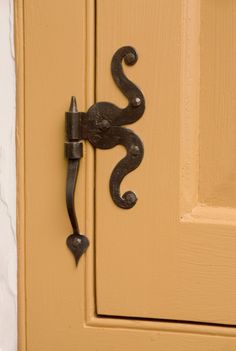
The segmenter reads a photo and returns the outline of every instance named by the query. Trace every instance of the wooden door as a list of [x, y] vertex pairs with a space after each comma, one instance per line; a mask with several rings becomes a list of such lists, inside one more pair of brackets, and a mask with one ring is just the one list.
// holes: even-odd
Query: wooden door
[[[18, 121], [18, 216], [19, 280], [19, 349], [31, 351], [67, 351], [164, 350], [235, 350], [236, 300], [236, 220], [235, 123], [236, 52], [235, 35], [236, 5], [234, 0], [114, 0], [25, 1], [16, 2], [16, 35], [18, 90], [17, 99]], [[77, 95], [79, 111], [85, 111], [96, 101], [108, 101], [122, 107], [128, 103], [115, 86], [110, 73], [110, 62], [115, 50], [125, 45], [131, 45], [138, 51], [139, 61], [132, 67], [123, 66], [127, 76], [142, 89], [146, 102], [146, 110], [142, 118], [130, 127], [137, 133], [144, 143], [145, 153], [143, 163], [122, 182], [122, 193], [130, 188], [138, 194], [138, 202], [131, 210], [124, 210], [115, 206], [110, 197], [108, 184], [111, 171], [125, 153], [121, 146], [110, 150], [94, 150], [87, 142], [81, 165], [76, 196], [76, 207], [81, 227], [90, 239], [90, 246], [76, 268], [72, 256], [64, 243], [71, 230], [65, 206], [65, 186], [67, 162], [64, 157], [64, 111], [68, 110], [70, 95]]]

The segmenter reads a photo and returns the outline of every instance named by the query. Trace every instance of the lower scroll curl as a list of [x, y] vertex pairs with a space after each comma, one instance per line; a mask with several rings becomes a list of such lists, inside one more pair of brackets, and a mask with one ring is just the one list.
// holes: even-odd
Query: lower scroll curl
[[[137, 168], [140, 164], [143, 158], [144, 150], [142, 142], [138, 136], [132, 131], [128, 129], [124, 128], [119, 128], [119, 144], [123, 145], [126, 149], [127, 155], [117, 164], [112, 172], [110, 179], [110, 193], [113, 200], [116, 205], [121, 208], [126, 209], [130, 209], [135, 205], [137, 201], [137, 197], [135, 193], [131, 191], [126, 191], [122, 196], [120, 190], [120, 186], [122, 181], [125, 176]], [[129, 137], [126, 135], [129, 134]]]

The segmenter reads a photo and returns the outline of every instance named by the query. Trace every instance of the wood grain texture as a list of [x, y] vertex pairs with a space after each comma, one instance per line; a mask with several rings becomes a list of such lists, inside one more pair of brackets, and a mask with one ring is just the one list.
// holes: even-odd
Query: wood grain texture
[[[18, 189], [18, 222], [20, 274], [20, 326], [19, 351], [75, 351], [79, 349], [87, 351], [144, 350], [178, 351], [221, 350], [234, 351], [236, 346], [235, 328], [214, 327], [179, 323], [166, 323], [106, 318], [98, 318], [95, 313], [94, 294], [94, 255], [96, 251], [100, 285], [106, 282], [102, 266], [116, 264], [112, 278], [117, 279], [116, 274], [120, 274], [119, 287], [122, 296], [122, 276], [119, 268], [124, 269], [127, 262], [132, 266], [136, 262], [135, 277], [128, 276], [126, 293], [137, 303], [139, 290], [129, 292], [136, 275], [141, 275], [139, 260], [150, 268], [150, 258], [154, 263], [151, 271], [155, 279], [157, 258], [161, 261], [165, 254], [171, 262], [173, 252], [180, 252], [179, 257], [175, 257], [171, 267], [180, 261], [182, 276], [181, 286], [187, 281], [190, 295], [196, 286], [196, 273], [191, 281], [192, 267], [196, 267], [197, 274], [209, 274], [213, 260], [212, 269], [218, 277], [226, 272], [224, 263], [215, 268], [214, 255], [220, 257], [227, 251], [229, 268], [232, 269], [234, 247], [230, 247], [234, 233], [234, 226], [226, 232], [224, 226], [217, 227], [216, 236], [209, 226], [198, 226], [196, 237], [196, 226], [192, 224], [182, 225], [177, 239], [165, 229], [170, 218], [173, 228], [176, 223], [167, 211], [172, 195], [166, 193], [170, 184], [176, 188], [174, 201], [175, 219], [179, 219], [178, 175], [168, 175], [165, 183], [147, 194], [150, 200], [156, 193], [163, 202], [151, 210], [155, 217], [155, 223], [160, 223], [159, 210], [164, 219], [163, 232], [156, 237], [159, 250], [146, 246], [143, 257], [134, 248], [128, 252], [122, 252], [122, 261], [108, 260], [119, 248], [114, 240], [114, 229], [122, 224], [110, 199], [106, 187], [111, 168], [109, 162], [114, 164], [122, 151], [112, 150], [104, 161], [103, 166], [106, 170], [103, 175], [101, 159], [98, 153], [97, 195], [102, 195], [96, 209], [98, 227], [95, 250], [93, 236], [94, 221], [93, 212], [93, 151], [87, 146], [80, 173], [76, 203], [82, 230], [89, 235], [91, 246], [86, 255], [81, 259], [78, 269], [75, 268], [73, 258], [65, 245], [66, 235], [71, 231], [64, 200], [66, 169], [66, 162], [63, 157], [64, 127], [64, 112], [68, 107], [69, 95], [77, 94], [80, 110], [93, 103], [94, 65], [94, 1], [79, 0], [40, 2], [24, 0], [24, 19], [19, 17], [20, 24], [24, 24], [25, 76], [19, 75], [18, 92], [25, 102], [25, 113], [19, 101], [18, 129], [19, 133], [18, 174], [20, 174]], [[166, 139], [165, 129], [170, 129], [170, 136], [174, 144], [169, 145], [168, 154], [179, 154], [178, 146], [179, 140], [173, 127], [172, 108], [178, 116], [179, 106], [178, 90], [180, 63], [181, 2], [163, 1], [149, 1], [149, 8], [143, 5], [142, 1], [135, 2], [114, 1], [112, 11], [107, 0], [98, 2], [98, 36], [103, 33], [102, 50], [110, 51], [103, 57], [99, 48], [97, 58], [98, 75], [97, 98], [111, 98], [118, 103], [126, 103], [115, 89], [108, 74], [110, 59], [117, 47], [131, 43], [139, 49], [140, 59], [136, 65], [128, 70], [130, 76], [140, 86], [151, 103], [147, 110], [152, 130], [146, 129], [146, 119], [134, 128], [142, 137], [151, 141], [146, 153], [156, 139], [160, 140], [154, 161], [147, 157], [141, 173], [130, 176], [123, 188], [130, 186], [138, 193], [140, 207], [142, 197], [152, 179], [142, 177], [146, 166], [151, 169], [152, 162], [161, 162], [164, 170], [178, 170], [178, 161], [173, 164], [163, 155]], [[130, 246], [150, 234], [145, 223], [138, 222], [144, 236], [134, 234], [130, 228], [137, 221], [136, 212], [126, 219], [121, 232]], [[139, 31], [140, 41], [134, 32], [141, 23], [148, 24], [152, 20], [157, 27], [155, 36], [148, 31]], [[157, 56], [145, 56], [145, 44], [147, 35]], [[154, 63], [152, 74], [158, 94], [150, 88], [147, 69]], [[154, 121], [152, 109], [162, 114], [167, 113], [165, 119]], [[158, 300], [150, 300], [153, 284], [146, 288], [150, 306]], [[119, 39], [117, 26], [121, 20], [127, 25], [119, 28], [123, 37]], [[119, 307], [122, 314], [127, 306], [126, 300], [122, 300]], [[101, 248], [104, 239], [108, 240], [110, 234], [112, 242], [107, 242], [102, 253]], [[104, 63], [104, 81], [101, 80], [101, 68]], [[108, 207], [110, 214], [106, 218], [103, 213]], [[190, 312], [196, 314], [196, 306], [192, 305]], [[156, 170], [157, 180], [164, 177]], [[108, 19], [116, 9], [116, 18]], [[178, 131], [178, 117], [173, 124]], [[108, 310], [112, 305], [112, 300], [107, 300]], [[222, 238], [228, 239], [222, 249]], [[18, 40], [21, 50], [23, 45], [22, 38]], [[174, 241], [164, 242], [167, 233], [167, 240], [173, 237]], [[19, 67], [23, 68], [24, 63], [19, 59]], [[199, 313], [200, 318], [204, 313], [205, 307]], [[167, 301], [169, 288], [167, 283], [166, 289]], [[172, 65], [165, 67], [165, 60]], [[105, 227], [106, 221], [113, 225]], [[166, 78], [167, 86], [162, 86]], [[159, 66], [165, 71], [159, 72]], [[221, 260], [227, 260], [226, 254]]]
[[200, 47], [199, 43], [200, 31], [200, 1], [183, 1], [182, 6], [181, 41], [181, 54], [180, 109], [180, 194], [180, 214], [181, 218], [185, 217], [187, 213], [191, 213], [193, 208], [197, 205], [198, 201], [199, 175], [199, 110], [200, 88]]
[[[121, 147], [107, 152], [97, 151], [96, 199], [97, 309], [99, 314], [235, 324], [236, 320], [236, 237], [235, 222], [226, 223], [229, 214], [224, 214], [224, 207], [216, 213], [208, 210], [209, 218], [204, 221], [196, 219], [192, 212], [190, 221], [185, 215], [182, 221], [180, 217], [183, 209], [187, 212], [195, 208], [202, 193], [203, 175], [209, 168], [211, 152], [216, 140], [210, 114], [206, 119], [207, 109], [224, 96], [221, 88], [221, 96], [209, 95], [210, 99], [203, 100], [203, 84], [215, 84], [217, 77], [213, 79], [215, 66], [211, 64], [217, 45], [217, 38], [223, 20], [227, 33], [232, 33], [225, 42], [221, 32], [220, 45], [228, 46], [228, 51], [232, 50], [233, 14], [232, 2], [211, 1], [207, 2], [187, 1], [113, 1], [104, 0], [98, 1], [97, 18], [97, 100], [108, 100], [124, 105], [125, 101], [114, 85], [108, 71], [113, 52], [122, 45], [132, 45], [138, 50], [139, 60], [135, 66], [125, 70], [129, 77], [141, 87], [146, 99], [146, 112], [142, 119], [132, 126], [144, 142], [145, 154], [143, 164], [123, 182], [122, 191], [132, 188], [138, 195], [139, 201], [133, 210], [123, 211], [115, 207], [110, 198], [107, 184], [111, 170], [124, 153]], [[226, 124], [228, 132], [235, 129], [226, 116], [219, 111], [217, 115], [218, 126], [222, 133], [221, 143], [232, 144], [220, 126]], [[223, 154], [218, 152], [223, 162], [228, 162], [228, 170], [233, 163], [233, 153], [225, 160]], [[216, 59], [224, 66], [225, 53]], [[218, 62], [218, 73], [227, 82]], [[185, 163], [185, 178], [182, 182], [183, 162]], [[236, 85], [233, 74], [228, 84]], [[235, 110], [231, 98], [231, 114]], [[215, 45], [209, 46], [213, 35]], [[189, 190], [189, 197], [182, 200]], [[202, 114], [203, 101], [206, 108]], [[212, 183], [207, 175], [207, 184]], [[214, 177], [216, 172], [212, 172], [210, 176]]]
[[[76, 350], [80, 336], [77, 331], [78, 325], [82, 325], [84, 318], [84, 259], [81, 260], [78, 271], [75, 267], [73, 258], [66, 246], [66, 238], [71, 231], [65, 204], [65, 185], [67, 164], [64, 155], [64, 113], [68, 108], [71, 95], [77, 95], [79, 109], [85, 110], [86, 24], [86, 5], [84, 0], [78, 1], [71, 0], [66, 2], [50, 1], [39, 2], [26, 0], [24, 4], [25, 52], [25, 180], [26, 246], [26, 298], [27, 350]], [[79, 180], [79, 192], [76, 200], [81, 229], [84, 231], [85, 223], [84, 219], [85, 197], [85, 170], [83, 161], [81, 165]]]
[[[108, 71], [112, 54], [121, 45], [133, 45], [137, 50], [139, 59], [134, 67], [125, 67], [126, 75], [142, 89], [146, 102], [145, 115], [131, 127], [143, 140], [145, 148], [144, 160], [138, 169], [127, 177], [122, 184], [122, 191], [133, 189], [138, 196], [138, 202], [132, 210], [123, 211], [115, 206], [110, 199], [107, 185], [110, 173], [116, 163], [125, 154], [121, 147], [104, 153], [97, 151], [96, 239], [97, 263], [97, 303], [98, 313], [105, 314], [160, 318], [167, 315], [166, 306], [169, 311], [176, 310], [169, 294], [176, 280], [174, 251], [177, 239], [172, 231], [178, 209], [178, 199], [179, 177], [173, 176], [179, 173], [179, 120], [180, 39], [181, 23], [181, 1], [133, 1], [115, 1], [111, 12], [111, 2], [98, 0], [97, 19], [97, 100], [106, 100], [115, 102], [120, 105], [124, 105], [126, 101], [117, 90]], [[102, 206], [98, 200], [103, 198]], [[170, 212], [170, 202], [172, 207]]]
[[235, 208], [236, 204], [236, 133], [236, 102], [235, 98], [236, 88], [236, 69], [235, 65], [236, 55], [236, 42], [235, 38], [236, 26], [236, 2], [232, 0], [223, 1], [212, 0], [208, 1], [202, 1], [201, 8], [201, 83], [200, 106], [200, 159], [199, 202], [212, 206], [229, 207]]

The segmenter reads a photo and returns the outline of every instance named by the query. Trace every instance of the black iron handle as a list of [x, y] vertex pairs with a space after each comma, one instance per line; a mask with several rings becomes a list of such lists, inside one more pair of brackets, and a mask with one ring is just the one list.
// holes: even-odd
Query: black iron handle
[[80, 140], [81, 138], [78, 127], [79, 126], [80, 114], [77, 109], [76, 98], [72, 96], [69, 112], [66, 113], [66, 132], [68, 141], [65, 144], [65, 153], [68, 160], [68, 165], [66, 187], [66, 199], [67, 209], [71, 224], [73, 229], [73, 233], [67, 238], [67, 245], [73, 254], [77, 265], [79, 260], [81, 256], [87, 249], [89, 245], [88, 238], [80, 233], [80, 231], [77, 219], [75, 207], [75, 200], [74, 198], [77, 178], [79, 170], [80, 160], [83, 155], [83, 144]]
[[127, 191], [121, 197], [120, 190], [120, 185], [124, 177], [129, 173], [137, 168], [142, 160], [144, 152], [142, 141], [134, 132], [129, 129], [122, 127], [122, 125], [134, 123], [143, 115], [145, 108], [145, 102], [144, 97], [139, 88], [126, 77], [123, 71], [122, 64], [123, 58], [127, 65], [134, 65], [137, 61], [137, 54], [134, 48], [127, 46], [117, 50], [112, 59], [111, 68], [112, 77], [117, 86], [128, 99], [128, 106], [122, 109], [111, 103], [107, 102], [99, 102], [91, 106], [86, 113], [78, 112], [75, 97], [72, 97], [69, 112], [66, 113], [66, 131], [67, 135], [66, 150], [66, 156], [68, 159], [68, 169], [66, 191], [66, 198], [67, 208], [73, 231], [73, 232], [67, 239], [67, 245], [73, 254], [77, 264], [82, 254], [85, 252], [89, 245], [88, 238], [80, 233], [74, 203], [74, 195], [80, 160], [83, 155], [83, 145], [81, 140], [88, 140], [95, 148], [104, 149], [109, 149], [121, 144], [125, 147], [127, 154], [115, 167], [111, 174], [109, 187], [111, 196], [115, 204], [120, 208], [129, 209], [133, 207], [137, 201], [137, 197], [133, 191]]

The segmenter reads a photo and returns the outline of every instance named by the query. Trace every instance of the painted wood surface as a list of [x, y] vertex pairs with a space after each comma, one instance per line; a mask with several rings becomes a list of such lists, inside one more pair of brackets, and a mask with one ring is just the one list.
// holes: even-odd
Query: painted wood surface
[[[77, 95], [79, 110], [84, 110], [94, 101], [94, 48], [95, 10], [93, 1], [78, 0], [41, 2], [25, 0], [22, 13], [22, 2], [18, 0], [16, 23], [19, 29], [18, 48], [18, 87], [18, 209], [20, 316], [19, 351], [74, 351], [79, 349], [87, 351], [144, 350], [178, 351], [221, 350], [234, 351], [236, 346], [235, 328], [175, 322], [128, 319], [121, 319], [126, 315], [160, 317], [160, 309], [163, 317], [234, 323], [233, 279], [236, 266], [234, 258], [235, 226], [222, 224], [215, 212], [204, 221], [197, 200], [198, 182], [198, 157], [184, 152], [187, 144], [197, 151], [196, 134], [192, 129], [192, 124], [198, 125], [199, 114], [192, 115], [198, 100], [198, 58], [188, 52], [200, 53], [197, 44], [199, 17], [197, 1], [131, 1], [113, 1], [101, 0], [97, 2], [97, 54], [96, 99], [110, 100], [125, 106], [125, 101], [115, 88], [109, 73], [110, 58], [119, 46], [131, 44], [139, 51], [139, 62], [126, 70], [130, 78], [141, 87], [148, 103], [145, 117], [132, 127], [145, 141], [145, 159], [141, 167], [125, 181], [122, 189], [133, 188], [140, 198], [137, 207], [130, 212], [118, 210], [111, 202], [108, 192], [108, 180], [112, 167], [124, 152], [120, 149], [96, 153], [96, 205], [94, 214], [94, 163], [93, 150], [87, 145], [79, 177], [76, 202], [81, 228], [89, 237], [91, 246], [76, 269], [72, 255], [65, 246], [66, 237], [71, 231], [66, 212], [65, 197], [66, 162], [63, 154], [64, 132], [64, 115], [71, 95]], [[121, 318], [99, 317], [96, 312], [120, 315]], [[216, 288], [216, 295], [210, 295], [214, 284]], [[191, 136], [190, 140], [185, 136], [188, 129]], [[186, 27], [192, 35], [187, 36]], [[191, 103], [187, 107], [188, 95]], [[146, 127], [148, 119], [151, 127]], [[220, 298], [219, 280], [222, 294]], [[186, 122], [188, 115], [191, 122]]]
[[[233, 97], [236, 87], [234, 60], [235, 51], [234, 30], [236, 15], [235, 1], [148, 1], [118, 1], [100, 0], [97, 6], [97, 98], [124, 104], [124, 100], [107, 73], [110, 58], [117, 47], [129, 44], [138, 49], [139, 60], [134, 67], [125, 68], [126, 74], [141, 87], [146, 99], [146, 109], [144, 117], [131, 127], [140, 135], [145, 147], [144, 161], [138, 169], [124, 181], [122, 189], [135, 189], [139, 199], [137, 204], [132, 210], [124, 211], [115, 207], [109, 196], [107, 181], [114, 164], [121, 158], [124, 152], [121, 148], [107, 152], [97, 151], [96, 196], [96, 254], [97, 310], [99, 314], [229, 324], [236, 324], [236, 215], [227, 223], [227, 212], [234, 209], [235, 132], [235, 103]], [[190, 217], [196, 206], [214, 212], [215, 221], [209, 216], [204, 218], [205, 222]]]

